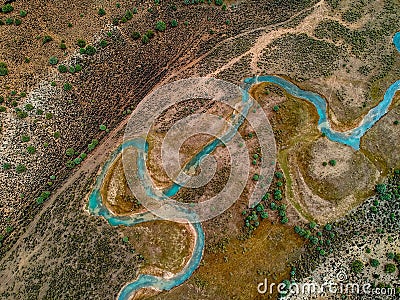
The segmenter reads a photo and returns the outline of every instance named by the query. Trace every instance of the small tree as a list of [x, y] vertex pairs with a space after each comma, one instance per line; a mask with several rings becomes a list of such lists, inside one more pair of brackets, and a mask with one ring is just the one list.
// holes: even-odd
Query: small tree
[[178, 25], [178, 23], [176, 19], [172, 19], [174, 20], [171, 20], [170, 25], [171, 23], [171, 27], [177, 27]]
[[102, 8], [101, 7], [98, 11], [98, 13], [100, 16], [104, 16], [106, 13], [106, 11]]
[[371, 259], [370, 261], [370, 265], [375, 268], [379, 266], [380, 263], [379, 262], [377, 259]]
[[73, 156], [75, 154], [75, 150], [72, 148], [68, 148], [65, 153], [66, 153], [67, 156]]
[[396, 267], [395, 265], [390, 263], [391, 264], [386, 264], [385, 267], [385, 273], [389, 273], [387, 274], [394, 273], [396, 271]]
[[161, 21], [158, 21], [156, 24], [156, 30], [160, 31], [161, 32], [165, 31], [166, 27], [166, 26], [165, 22]]
[[53, 56], [51, 58], [50, 56], [49, 63], [52, 65], [56, 65], [58, 62], [58, 58]]
[[362, 272], [364, 268], [364, 267], [363, 263], [359, 260], [355, 260], [351, 265], [351, 270], [355, 273], [357, 274]]

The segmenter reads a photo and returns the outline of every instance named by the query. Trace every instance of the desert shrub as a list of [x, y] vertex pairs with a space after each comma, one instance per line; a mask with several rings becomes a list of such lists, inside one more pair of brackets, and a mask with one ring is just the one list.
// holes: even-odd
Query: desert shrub
[[219, 6], [223, 5], [223, 0], [215, 0], [215, 4]]
[[75, 152], [74, 148], [68, 148], [67, 150], [66, 148], [65, 154], [68, 156], [72, 156], [76, 153]]
[[333, 159], [329, 161], [329, 164], [332, 166], [336, 166], [337, 163], [336, 160]]
[[29, 103], [25, 105], [25, 110], [28, 111], [32, 111], [34, 108], [35, 107], [31, 104]]
[[14, 24], [17, 26], [21, 25], [22, 21], [20, 19], [16, 18], [14, 21]]
[[26, 169], [27, 169], [25, 165], [21, 164], [18, 164], [16, 167], [16, 171], [19, 175], [20, 174], [26, 171]]
[[15, 21], [11, 18], [7, 18], [5, 22], [7, 25], [12, 25], [14, 22]]
[[140, 39], [141, 35], [140, 33], [135, 31], [135, 32], [132, 33], [131, 36], [134, 40], [136, 40]]
[[67, 67], [64, 65], [60, 65], [59, 64], [58, 69], [60, 73], [64, 73], [68, 71]]
[[141, 40], [143, 44], [147, 44], [149, 41], [149, 37], [147, 35], [143, 35]]
[[19, 13], [19, 14], [21, 17], [25, 17], [27, 15], [27, 11], [23, 10], [22, 9]]
[[8, 170], [11, 169], [11, 164], [9, 163], [3, 163], [2, 166], [3, 171], [4, 170]]
[[0, 112], [5, 112], [6, 111], [6, 107], [2, 106], [0, 106]]
[[105, 40], [101, 40], [100, 42], [100, 46], [103, 48], [107, 46], [107, 41]]
[[90, 45], [85, 48], [85, 53], [88, 55], [94, 55], [96, 52], [96, 48]]
[[77, 41], [77, 45], [81, 48], [84, 48], [86, 45], [86, 41], [82, 39], [78, 39]]
[[45, 116], [46, 119], [49, 120], [53, 118], [53, 114], [51, 113], [46, 113]]
[[359, 260], [356, 260], [352, 262], [351, 266], [351, 270], [355, 273], [357, 274], [362, 272], [364, 268], [364, 264]]
[[71, 169], [75, 167], [75, 163], [71, 160], [70, 160], [66, 162], [66, 167], [70, 169]]
[[21, 141], [24, 142], [29, 142], [30, 141], [30, 137], [28, 136], [23, 135], [21, 138]]
[[57, 139], [60, 138], [61, 135], [60, 132], [54, 132], [53, 136], [55, 136], [53, 137]]
[[14, 7], [10, 4], [5, 4], [2, 8], [2, 12], [4, 13], [8, 13], [13, 11], [14, 9]]
[[379, 262], [377, 259], [371, 259], [370, 261], [370, 265], [375, 268], [379, 266], [380, 263]]
[[58, 58], [53, 56], [49, 58], [49, 63], [52, 65], [56, 65], [58, 62]]
[[326, 0], [327, 4], [333, 8], [334, 9], [338, 7], [340, 0]]
[[147, 30], [146, 34], [148, 38], [150, 38], [154, 37], [154, 32], [151, 30]]
[[390, 264], [386, 264], [385, 267], [385, 273], [394, 273], [396, 270], [396, 266], [394, 264], [388, 263]]
[[156, 30], [161, 31], [159, 32], [165, 31], [166, 27], [166, 26], [165, 22], [161, 21], [158, 21], [156, 24]]
[[107, 13], [106, 12], [103, 8], [100, 8], [98, 11], [98, 15], [103, 16]]
[[67, 47], [65, 43], [61, 43], [60, 45], [60, 49], [65, 50]]
[[16, 111], [17, 116], [19, 119], [23, 119], [27, 117], [28, 116], [27, 112], [23, 111], [19, 109], [17, 110]]
[[129, 9], [127, 12], [126, 10], [125, 17], [128, 21], [129, 20], [132, 19], [133, 15], [133, 14]]
[[78, 64], [76, 65], [75, 66], [75, 71], [78, 72], [82, 70], [82, 66]]
[[176, 19], [174, 19], [170, 21], [171, 27], [177, 27], [178, 25], [178, 23]]
[[69, 72], [72, 74], [75, 73], [76, 70], [74, 66], [70, 66], [69, 68]]
[[343, 21], [348, 21], [346, 22], [352, 23], [356, 21], [360, 18], [361, 18], [361, 13], [357, 10], [354, 8], [352, 8], [343, 13], [342, 18]]
[[0, 76], [4, 76], [8, 75], [8, 69], [6, 63], [2, 62], [0, 62]]
[[107, 129], [105, 125], [101, 124], [99, 127], [100, 130], [105, 131]]
[[49, 42], [53, 41], [53, 38], [50, 36], [47, 35], [43, 37], [42, 41], [42, 45], [43, 45]]
[[36, 152], [36, 148], [33, 146], [28, 146], [27, 148], [27, 152], [30, 154], [34, 154]]
[[63, 86], [64, 91], [70, 91], [72, 89], [72, 85], [71, 84], [67, 82], [67, 84], [66, 82]]

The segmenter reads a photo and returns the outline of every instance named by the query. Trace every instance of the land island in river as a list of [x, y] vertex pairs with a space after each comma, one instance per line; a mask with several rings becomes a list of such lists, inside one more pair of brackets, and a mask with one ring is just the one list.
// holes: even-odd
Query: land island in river
[[[275, 74], [303, 90], [319, 94], [326, 102], [326, 117], [333, 132], [346, 132], [358, 127], [372, 109], [382, 103], [386, 91], [398, 80], [400, 55], [393, 40], [400, 27], [398, 1], [341, 1], [267, 1], [187, 4], [183, 2], [95, 3], [90, 1], [49, 3], [43, 11], [43, 2], [14, 1], [12, 11], [1, 12], [0, 76], [1, 117], [0, 223], [1, 229], [0, 296], [5, 299], [39, 299], [58, 298], [115, 299], [127, 283], [135, 282], [142, 273], [169, 280], [184, 270], [193, 254], [196, 238], [191, 225], [155, 220], [133, 226], [111, 226], [106, 219], [89, 213], [88, 200], [100, 172], [121, 143], [125, 122], [138, 103], [155, 87], [174, 80], [198, 76], [216, 77], [241, 85], [245, 79]], [[398, 286], [399, 223], [398, 188], [400, 114], [398, 93], [394, 93], [388, 108], [360, 139], [359, 148], [332, 139], [318, 127], [320, 116], [314, 105], [274, 83], [258, 82], [249, 91], [267, 115], [274, 130], [278, 153], [276, 170], [270, 186], [259, 206], [248, 208], [248, 199], [256, 180], [261, 159], [256, 135], [246, 122], [238, 129], [248, 149], [251, 172], [244, 193], [225, 213], [203, 224], [204, 246], [198, 267], [178, 286], [167, 291], [141, 290], [137, 297], [188, 299], [249, 299], [277, 297], [257, 294], [257, 284], [267, 278], [271, 281], [301, 280], [335, 272], [339, 262], [352, 280], [364, 278], [377, 286]], [[102, 191], [104, 203], [113, 215], [128, 215], [143, 209], [126, 188], [120, 166], [113, 163]], [[201, 201], [218, 193], [226, 180], [229, 169], [227, 150], [218, 146], [212, 153], [217, 162], [217, 172], [211, 182], [202, 189], [182, 189], [173, 197], [182, 202]], [[159, 166], [159, 143], [164, 131], [157, 130], [149, 141], [148, 170], [157, 186], [164, 187], [170, 184]], [[189, 113], [209, 111], [227, 118], [231, 111], [199, 99], [179, 108], [166, 117], [176, 120]], [[184, 163], [213, 139], [206, 135], [192, 138], [182, 147], [181, 156]]]

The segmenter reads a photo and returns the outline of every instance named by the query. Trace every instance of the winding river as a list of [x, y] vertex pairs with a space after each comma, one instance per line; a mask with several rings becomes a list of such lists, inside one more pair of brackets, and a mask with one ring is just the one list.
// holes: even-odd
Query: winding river
[[[316, 108], [319, 116], [318, 127], [323, 134], [329, 139], [349, 146], [356, 150], [360, 149], [360, 139], [379, 119], [387, 113], [394, 96], [400, 88], [400, 79], [392, 84], [386, 91], [383, 100], [376, 106], [370, 110], [357, 127], [345, 132], [338, 132], [331, 129], [327, 116], [327, 105], [326, 100], [316, 93], [303, 90], [292, 83], [278, 76], [258, 76], [244, 79], [243, 88], [246, 92], [255, 84], [266, 82], [276, 84], [293, 96], [311, 102]], [[129, 216], [119, 216], [112, 214], [102, 202], [100, 191], [101, 186], [108, 169], [123, 150], [129, 147], [134, 147], [138, 152], [138, 174], [142, 176], [147, 173], [143, 154], [148, 152], [148, 144], [143, 140], [136, 139], [126, 141], [113, 152], [105, 164], [96, 180], [95, 185], [89, 197], [88, 208], [91, 214], [105, 218], [112, 227], [117, 225], [132, 226], [144, 222], [158, 220], [159, 218], [149, 212], [140, 213]], [[118, 296], [118, 300], [128, 300], [138, 290], [142, 288], [151, 288], [159, 290], [169, 290], [181, 284], [188, 279], [199, 266], [203, 253], [205, 238], [201, 223], [196, 221], [196, 215], [188, 221], [196, 233], [195, 243], [192, 255], [185, 267], [171, 278], [164, 278], [151, 275], [140, 274], [135, 281], [127, 284], [123, 287]], [[226, 141], [233, 137], [243, 121], [242, 119], [234, 128], [234, 132], [230, 131], [224, 134], [220, 139], [216, 139], [206, 146], [196, 155], [190, 161], [185, 168], [198, 164], [204, 157], [212, 152], [221, 144], [221, 140]], [[181, 189], [180, 185], [175, 184], [162, 192], [169, 197], [173, 196]], [[393, 38], [393, 43], [400, 53], [400, 31]], [[249, 110], [249, 105], [244, 105], [243, 115], [246, 115]], [[244, 96], [241, 100], [244, 104], [248, 104], [248, 97]], [[152, 186], [147, 193], [155, 197]]]

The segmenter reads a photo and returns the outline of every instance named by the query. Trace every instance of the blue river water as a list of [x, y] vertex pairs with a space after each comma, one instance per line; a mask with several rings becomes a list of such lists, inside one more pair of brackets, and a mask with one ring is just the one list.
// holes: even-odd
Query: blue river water
[[[379, 119], [387, 113], [395, 93], [400, 89], [400, 80], [392, 84], [387, 90], [382, 101], [368, 112], [358, 127], [345, 132], [338, 132], [331, 129], [327, 117], [327, 105], [326, 100], [316, 93], [303, 90], [292, 83], [280, 77], [271, 75], [269, 76], [258, 76], [245, 79], [243, 85], [244, 94], [241, 101], [245, 104], [242, 113], [245, 117], [251, 107], [247, 91], [255, 84], [265, 82], [276, 84], [284, 89], [287, 93], [310, 102], [316, 107], [319, 117], [318, 126], [321, 132], [325, 134], [328, 139], [350, 146], [356, 150], [360, 149], [360, 139]], [[143, 178], [147, 171], [145, 165], [144, 156], [139, 154], [148, 152], [148, 146], [145, 140], [138, 139], [124, 141], [111, 155], [102, 168], [100, 175], [96, 179], [95, 185], [89, 197], [88, 208], [91, 214], [105, 218], [111, 226], [132, 226], [144, 222], [159, 220], [159, 218], [149, 212], [140, 213], [129, 216], [118, 216], [111, 213], [103, 203], [101, 198], [100, 189], [108, 169], [123, 150], [130, 147], [136, 148], [139, 153], [138, 158], [138, 175]], [[198, 267], [201, 261], [204, 248], [205, 238], [201, 223], [194, 222], [196, 215], [189, 221], [196, 233], [196, 239], [192, 255], [185, 267], [171, 278], [164, 278], [151, 275], [142, 274], [134, 281], [125, 285], [118, 295], [118, 300], [127, 300], [138, 290], [142, 288], [153, 288], [159, 290], [169, 290], [181, 284], [189, 278]], [[243, 117], [235, 124], [234, 129], [205, 146], [199, 153], [195, 155], [185, 167], [185, 169], [200, 163], [205, 156], [211, 153], [223, 142], [229, 141], [234, 135], [244, 119]], [[181, 186], [174, 184], [162, 192], [165, 196], [172, 197], [180, 190]], [[400, 53], [400, 31], [393, 38], [393, 43]], [[146, 194], [156, 197], [154, 188], [150, 187]]]

